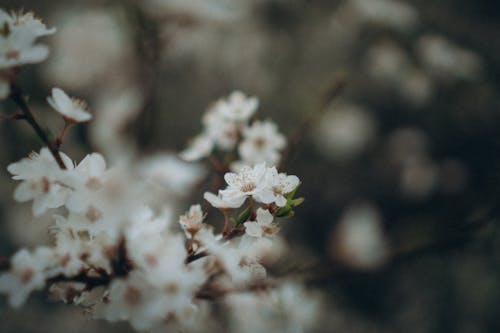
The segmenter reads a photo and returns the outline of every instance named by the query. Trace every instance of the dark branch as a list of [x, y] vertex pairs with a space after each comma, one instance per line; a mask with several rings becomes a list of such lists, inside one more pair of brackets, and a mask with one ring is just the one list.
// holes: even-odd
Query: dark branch
[[48, 148], [55, 159], [57, 163], [61, 169], [66, 169], [65, 165], [58, 150], [54, 146], [43, 129], [39, 125], [25, 101], [20, 88], [13, 84], [12, 83], [10, 97], [18, 106], [22, 112], [23, 116], [18, 118], [26, 120], [33, 129], [38, 136], [42, 141]]

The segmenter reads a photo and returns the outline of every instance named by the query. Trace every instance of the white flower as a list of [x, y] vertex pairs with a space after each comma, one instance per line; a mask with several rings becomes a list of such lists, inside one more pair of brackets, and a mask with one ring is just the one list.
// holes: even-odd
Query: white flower
[[73, 164], [68, 156], [61, 152], [61, 157], [68, 170], [61, 170], [48, 148], [42, 148], [40, 154], [32, 153], [28, 158], [24, 158], [18, 162], [10, 164], [7, 169], [13, 175], [13, 179], [23, 181], [17, 187], [14, 193], [14, 200], [22, 202], [33, 200], [33, 212], [36, 216], [40, 215], [50, 208], [56, 208], [64, 205], [71, 190], [60, 182], [64, 178], [65, 174], [73, 169]]
[[65, 206], [72, 212], [81, 213], [87, 213], [92, 201], [92, 197], [97, 190], [101, 189], [104, 179], [106, 168], [106, 163], [103, 156], [98, 153], [93, 153], [88, 155], [79, 163], [75, 169], [68, 173], [64, 181], [74, 189], [70, 194]]
[[23, 27], [17, 29], [13, 29], [6, 32], [0, 32], [0, 69], [3, 69], [17, 66], [25, 64], [36, 63], [40, 62], [46, 59], [48, 55], [48, 49], [46, 46], [34, 44], [37, 37], [30, 29]]
[[184, 215], [180, 216], [179, 222], [186, 235], [186, 237], [190, 238], [196, 233], [203, 227], [203, 220], [204, 216], [200, 205], [192, 205], [189, 211]]
[[230, 151], [234, 149], [239, 138], [241, 126], [244, 125], [257, 109], [258, 102], [255, 97], [248, 98], [240, 92], [234, 92], [225, 100], [220, 100], [210, 107], [203, 117], [202, 122], [204, 128], [203, 133], [194, 138], [187, 149], [181, 153], [181, 157], [187, 161], [195, 161], [201, 159], [210, 155], [215, 147], [223, 151]]
[[[277, 206], [282, 207], [286, 205], [287, 199], [283, 196], [291, 192], [298, 186], [300, 182], [298, 177], [293, 175], [288, 175], [284, 173], [278, 173], [276, 167], [271, 167], [273, 168], [268, 168], [265, 177], [265, 183], [267, 187], [267, 190], [255, 194], [255, 198], [261, 202], [268, 203], [274, 202]], [[269, 197], [272, 197], [271, 201], [269, 202]]]
[[50, 35], [56, 32], [55, 28], [48, 29], [45, 25], [40, 19], [35, 17], [34, 13], [30, 12], [22, 13], [11, 12], [11, 15], [10, 15], [0, 8], [0, 25], [8, 24], [11, 29], [21, 28], [25, 28], [32, 32], [35, 37], [39, 37], [43, 36]]
[[206, 135], [199, 135], [190, 141], [189, 147], [180, 153], [180, 157], [186, 161], [190, 162], [199, 160], [208, 156], [212, 153], [214, 147], [214, 143], [212, 139]]
[[257, 97], [246, 97], [242, 92], [238, 91], [234, 91], [226, 100], [221, 100], [216, 103], [215, 107], [218, 113], [219, 113], [225, 118], [231, 121], [236, 122], [243, 122], [248, 121], [258, 108], [259, 103]]
[[256, 221], [250, 221], [244, 223], [245, 229], [245, 233], [250, 236], [258, 238], [265, 237], [271, 237], [275, 235], [279, 230], [278, 226], [272, 223], [274, 218], [272, 214], [267, 210], [260, 208], [257, 211]]
[[277, 127], [273, 122], [267, 121], [263, 122], [259, 121], [255, 121], [251, 126], [244, 128], [242, 132], [244, 140], [239, 146], [238, 151], [243, 161], [249, 164], [254, 165], [258, 163], [265, 162], [271, 165], [276, 165], [279, 161], [281, 157], [279, 151], [285, 147], [286, 143], [286, 138], [278, 132]]
[[367, 270], [376, 269], [386, 263], [389, 258], [390, 252], [390, 247], [383, 228], [383, 223], [379, 212], [375, 207], [365, 204], [363, 205], [354, 205], [347, 208], [342, 215], [339, 222], [335, 227], [331, 244], [332, 255], [339, 261], [356, 269], [363, 270]]
[[197, 233], [196, 238], [207, 251], [215, 260], [213, 264], [216, 269], [222, 268], [224, 272], [228, 275], [233, 283], [245, 283], [251, 280], [253, 272], [246, 267], [250, 262], [246, 263], [245, 252], [234, 246], [234, 244], [230, 242], [221, 242], [219, 235], [214, 235], [211, 229], [205, 228]]
[[265, 177], [266, 171], [265, 162], [252, 167], [244, 166], [239, 173], [234, 173], [230, 172], [225, 174], [224, 178], [228, 185], [228, 187], [224, 190], [220, 191], [223, 200], [232, 202], [254, 195], [258, 195], [259, 201], [266, 203], [272, 202], [273, 198], [269, 190], [266, 189]]
[[318, 316], [321, 306], [320, 301], [317, 296], [306, 291], [302, 286], [297, 283], [288, 281], [269, 292], [255, 293], [232, 293], [223, 299], [229, 312], [229, 326], [232, 331], [245, 333], [256, 332], [280, 332], [297, 333], [318, 331]]
[[104, 307], [104, 315], [107, 320], [112, 321], [129, 320], [131, 324], [136, 330], [145, 331], [150, 329], [160, 324], [165, 318], [167, 314], [167, 308], [170, 301], [167, 294], [160, 291], [148, 284], [143, 272], [135, 270], [131, 272], [126, 280], [114, 280], [111, 285], [108, 297], [109, 302]]
[[20, 250], [12, 257], [10, 270], [6, 273], [0, 275], [0, 292], [5, 293], [9, 295], [9, 302], [11, 306], [18, 307], [22, 305], [30, 293], [34, 290], [44, 288], [46, 279], [54, 274], [48, 270], [54, 263], [54, 257], [50, 248], [42, 247], [35, 250], [33, 254], [24, 249]]
[[237, 142], [238, 138], [238, 128], [234, 122], [226, 118], [220, 111], [217, 105], [213, 106], [207, 111], [202, 120], [204, 127], [204, 132], [207, 137], [211, 139], [216, 147], [224, 151], [228, 151], [232, 150], [235, 146]]
[[86, 106], [85, 102], [79, 99], [71, 98], [62, 90], [58, 88], [52, 88], [52, 95], [47, 98], [48, 103], [58, 112], [66, 119], [73, 122], [84, 122], [90, 120], [93, 116], [85, 110]]
[[241, 207], [241, 206], [246, 199], [246, 197], [242, 197], [236, 198], [233, 200], [228, 200], [227, 198], [223, 198], [223, 197], [220, 190], [218, 195], [212, 194], [214, 193], [206, 192], [204, 194], [204, 199], [208, 201], [213, 207], [221, 209], [237, 208]]
[[194, 186], [198, 184], [205, 175], [205, 173], [202, 167], [198, 165], [186, 162], [180, 159], [173, 154], [166, 153], [164, 154], [159, 154], [142, 161], [139, 167], [141, 175], [150, 183], [156, 187], [167, 192], [168, 194], [172, 194], [180, 196], [184, 196], [190, 193]]

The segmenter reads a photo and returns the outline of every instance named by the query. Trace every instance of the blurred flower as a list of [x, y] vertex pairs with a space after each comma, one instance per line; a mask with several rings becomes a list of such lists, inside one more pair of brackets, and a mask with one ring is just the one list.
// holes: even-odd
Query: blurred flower
[[139, 171], [143, 178], [157, 189], [161, 190], [167, 194], [180, 197], [188, 195], [192, 190], [202, 179], [206, 173], [202, 166], [180, 160], [174, 153], [160, 153], [147, 158], [141, 161], [139, 165]]
[[101, 95], [95, 104], [94, 112], [95, 121], [91, 122], [89, 126], [91, 142], [99, 148], [110, 162], [121, 162], [129, 160], [135, 152], [135, 147], [134, 143], [126, 134], [126, 127], [142, 109], [143, 99], [137, 88], [130, 87], [117, 91], [112, 91], [106, 90], [106, 94]]
[[17, 308], [21, 306], [32, 291], [42, 289], [45, 285], [45, 280], [50, 274], [46, 268], [54, 264], [54, 258], [51, 249], [44, 247], [39, 247], [32, 253], [25, 249], [19, 251], [11, 258], [11, 267], [8, 273], [4, 273], [0, 275], [0, 292], [8, 294], [10, 305]]
[[377, 80], [377, 85], [388, 88], [393, 92], [394, 91], [414, 105], [419, 106], [425, 105], [429, 100], [433, 93], [434, 87], [431, 79], [410, 60], [410, 55], [394, 42], [390, 41], [379, 42], [372, 46], [367, 53], [367, 57], [365, 61], [365, 65], [370, 76]]
[[[68, 188], [60, 184], [60, 180], [64, 177], [65, 172], [61, 170], [51, 153], [47, 148], [42, 148], [39, 154], [33, 152], [28, 158], [24, 158], [18, 162], [8, 165], [8, 171], [14, 176], [11, 178], [22, 181], [17, 187], [14, 193], [15, 200], [22, 202], [33, 200], [33, 214], [36, 216], [43, 214], [48, 208], [56, 208], [62, 206], [66, 201], [70, 192]], [[69, 157], [62, 153], [60, 153], [66, 167], [70, 170], [74, 168], [72, 161]]]
[[417, 46], [417, 50], [422, 63], [425, 67], [429, 74], [439, 79], [450, 80], [460, 79], [473, 81], [481, 78], [483, 64], [481, 58], [472, 51], [459, 47], [443, 37], [434, 35], [425, 35], [419, 39]]
[[82, 11], [63, 12], [57, 18], [59, 29], [53, 40], [52, 48], [53, 52], [50, 60], [44, 70], [46, 81], [52, 84], [56, 82], [61, 85], [74, 90], [83, 88], [95, 90], [97, 86], [108, 88], [127, 81], [134, 68], [131, 64], [133, 45], [129, 38], [126, 27], [121, 25], [116, 16], [112, 14], [112, 10], [86, 10]]
[[384, 233], [380, 215], [377, 209], [369, 205], [354, 205], [345, 209], [340, 219], [333, 232], [330, 247], [331, 255], [344, 264], [357, 269], [366, 270], [375, 269], [386, 263], [389, 258], [389, 248], [388, 241]]
[[214, 145], [213, 141], [206, 135], [200, 134], [191, 140], [188, 147], [180, 153], [180, 157], [186, 161], [190, 162], [199, 160], [210, 155], [213, 149]]
[[264, 162], [270, 165], [277, 165], [281, 157], [280, 152], [286, 145], [286, 138], [280, 133], [278, 131], [276, 124], [270, 121], [256, 121], [242, 130], [243, 140], [238, 147], [238, 151], [244, 163], [249, 165], [253, 165]]
[[18, 12], [11, 12], [11, 15], [7, 14], [4, 10], [0, 9], [0, 22], [2, 25], [6, 24], [12, 29], [19, 29], [24, 28], [30, 31], [36, 37], [40, 37], [52, 34], [56, 32], [56, 28], [47, 28], [45, 24], [39, 18], [35, 17], [33, 12], [27, 12], [23, 13], [22, 11]]
[[[47, 58], [49, 51], [47, 47], [42, 45], [36, 45], [35, 42], [37, 37], [31, 29], [21, 26], [11, 30], [9, 27], [7, 32], [0, 32], [0, 70], [21, 65], [41, 62]], [[2, 29], [10, 26], [4, 25]]]
[[364, 151], [373, 141], [376, 135], [376, 127], [375, 120], [368, 110], [356, 105], [350, 104], [344, 104], [336, 107], [324, 115], [318, 125], [315, 137], [318, 151], [333, 159], [339, 161], [347, 161], [356, 157]]
[[402, 166], [402, 169], [400, 179], [400, 187], [403, 194], [412, 198], [423, 198], [429, 196], [436, 186], [438, 179], [438, 167], [430, 160], [423, 158], [415, 158]]
[[245, 229], [245, 233], [250, 236], [258, 238], [265, 237], [271, 237], [279, 231], [278, 227], [272, 223], [274, 219], [273, 215], [267, 210], [259, 208], [256, 215], [256, 221], [250, 221], [244, 223]]
[[414, 29], [419, 22], [419, 15], [417, 10], [411, 4], [396, 0], [350, 0], [348, 4], [353, 7], [355, 11], [361, 18], [363, 20], [367, 22], [389, 27], [402, 32], [408, 32]]
[[84, 122], [89, 121], [92, 117], [92, 115], [86, 111], [86, 103], [82, 100], [74, 98], [70, 98], [64, 91], [58, 88], [52, 88], [52, 96], [47, 97], [48, 103], [67, 120], [73, 122]]
[[201, 205], [192, 205], [187, 213], [179, 217], [179, 223], [184, 231], [187, 238], [191, 238], [195, 234], [203, 227], [203, 221], [204, 215], [201, 209]]

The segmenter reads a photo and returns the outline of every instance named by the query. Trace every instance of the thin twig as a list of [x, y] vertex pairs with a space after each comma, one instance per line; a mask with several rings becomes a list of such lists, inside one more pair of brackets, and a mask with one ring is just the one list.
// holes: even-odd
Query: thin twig
[[22, 119], [26, 120], [30, 126], [34, 129], [35, 132], [42, 141], [48, 148], [61, 169], [66, 169], [65, 165], [58, 150], [54, 146], [43, 129], [39, 125], [24, 99], [22, 92], [16, 85], [12, 84], [10, 97], [13, 102], [17, 104], [21, 111], [23, 115]]

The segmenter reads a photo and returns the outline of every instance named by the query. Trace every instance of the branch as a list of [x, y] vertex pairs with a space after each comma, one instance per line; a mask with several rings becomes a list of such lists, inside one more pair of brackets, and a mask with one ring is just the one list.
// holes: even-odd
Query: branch
[[59, 152], [50, 140], [44, 130], [40, 126], [25, 101], [20, 88], [13, 84], [11, 84], [11, 92], [10, 97], [16, 104], [20, 109], [22, 113], [22, 117], [18, 115], [18, 119], [23, 119], [27, 121], [29, 125], [33, 128], [35, 132], [42, 141], [48, 148], [56, 161], [60, 168], [64, 170], [66, 167], [63, 161]]

